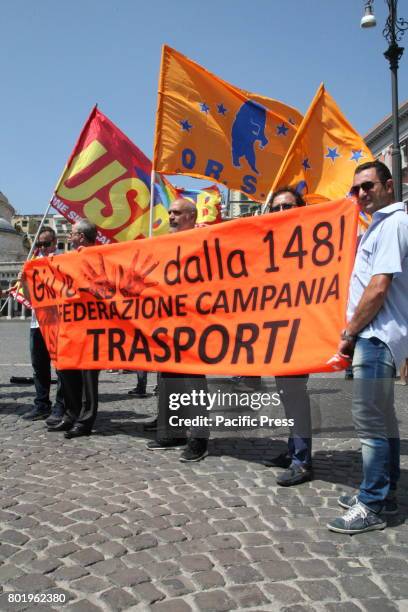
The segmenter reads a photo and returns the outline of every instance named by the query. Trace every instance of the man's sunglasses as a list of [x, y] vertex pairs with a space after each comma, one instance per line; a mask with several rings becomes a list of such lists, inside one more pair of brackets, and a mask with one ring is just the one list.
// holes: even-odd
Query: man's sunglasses
[[52, 241], [37, 241], [36, 243], [36, 247], [39, 248], [47, 248], [51, 246], [52, 245]]
[[271, 206], [270, 208], [270, 212], [279, 212], [283, 210], [288, 210], [297, 205], [293, 204], [287, 203], [283, 203], [276, 206]]
[[350, 190], [350, 195], [358, 197], [357, 196], [359, 195], [360, 189], [363, 189], [366, 193], [373, 188], [375, 184], [380, 183], [382, 182], [380, 181], [366, 181], [358, 185], [354, 185]]

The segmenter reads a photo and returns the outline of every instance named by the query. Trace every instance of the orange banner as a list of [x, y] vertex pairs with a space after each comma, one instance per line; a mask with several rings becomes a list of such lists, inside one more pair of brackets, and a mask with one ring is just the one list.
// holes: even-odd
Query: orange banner
[[85, 369], [126, 368], [188, 373], [252, 375], [288, 375], [309, 372], [331, 371], [338, 368], [328, 363], [336, 351], [340, 331], [344, 324], [349, 279], [354, 259], [358, 209], [353, 200], [346, 199], [226, 223], [140, 241], [86, 248], [80, 251], [30, 262], [24, 268], [33, 306], [40, 315], [40, 325], [53, 326], [53, 333], [44, 333], [46, 338], [52, 338], [52, 353], [57, 369]]

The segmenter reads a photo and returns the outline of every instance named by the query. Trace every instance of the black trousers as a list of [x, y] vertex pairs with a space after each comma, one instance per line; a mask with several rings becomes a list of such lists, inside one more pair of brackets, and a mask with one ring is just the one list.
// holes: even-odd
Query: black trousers
[[[39, 327], [30, 329], [30, 351], [33, 370], [33, 376], [36, 394], [34, 401], [34, 407], [45, 412], [50, 411], [51, 405], [50, 397], [51, 375], [51, 362], [49, 353]], [[59, 374], [57, 371], [57, 389], [55, 403], [56, 408], [61, 412], [64, 410], [64, 404], [62, 386]]]
[[187, 436], [187, 431], [190, 431], [190, 437], [194, 437], [209, 438], [209, 433], [207, 429], [198, 427], [190, 428], [183, 426], [178, 427], [170, 426], [169, 421], [170, 417], [176, 415], [180, 418], [192, 418], [195, 416], [207, 414], [205, 403], [197, 406], [190, 404], [185, 406], [181, 406], [176, 410], [170, 410], [171, 399], [182, 394], [190, 394], [194, 389], [198, 394], [202, 389], [206, 394], [208, 389], [205, 375], [178, 374], [162, 372], [159, 376], [158, 383], [158, 411], [157, 440], [162, 441], [171, 440], [175, 438], [185, 439]]
[[60, 373], [65, 403], [65, 410], [64, 419], [73, 423], [86, 429], [92, 429], [94, 423], [97, 415], [98, 403], [98, 386], [99, 370], [61, 370]]

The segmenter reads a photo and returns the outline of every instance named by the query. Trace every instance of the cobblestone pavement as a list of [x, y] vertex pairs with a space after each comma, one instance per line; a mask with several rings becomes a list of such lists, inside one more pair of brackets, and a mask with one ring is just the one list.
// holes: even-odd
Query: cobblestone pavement
[[[82, 612], [125, 610], [163, 612], [250, 610], [303, 612], [315, 610], [334, 612], [408, 610], [407, 518], [407, 442], [403, 441], [403, 467], [401, 485], [401, 512], [384, 531], [351, 536], [329, 533], [324, 524], [339, 513], [336, 500], [340, 492], [351, 491], [361, 477], [357, 440], [317, 439], [314, 444], [315, 481], [287, 489], [276, 487], [275, 478], [279, 470], [265, 467], [262, 461], [283, 449], [283, 439], [271, 441], [266, 434], [235, 438], [218, 435], [211, 438], [208, 457], [198, 464], [180, 464], [178, 451], [146, 452], [146, 438], [139, 423], [155, 413], [155, 397], [137, 401], [126, 393], [135, 383], [135, 374], [101, 373], [101, 411], [92, 437], [66, 441], [61, 434], [46, 433], [43, 422], [25, 422], [20, 417], [32, 404], [33, 386], [9, 385], [10, 375], [29, 375], [28, 328], [24, 322], [0, 323], [1, 358], [0, 395], [0, 610], [58, 610]], [[43, 603], [10, 603], [10, 596], [37, 594]], [[407, 388], [397, 387], [398, 403], [406, 408]], [[63, 594], [66, 604], [55, 601]], [[155, 381], [149, 376], [150, 390]]]

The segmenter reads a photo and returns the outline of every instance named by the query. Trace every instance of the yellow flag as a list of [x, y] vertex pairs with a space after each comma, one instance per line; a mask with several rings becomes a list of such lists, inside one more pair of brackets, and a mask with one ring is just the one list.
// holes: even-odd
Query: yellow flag
[[303, 120], [272, 186], [271, 193], [284, 186], [289, 185], [296, 188], [305, 198], [310, 203], [325, 200], [334, 200], [344, 197], [348, 194], [351, 187], [356, 166], [362, 163], [375, 159], [361, 137], [346, 119], [333, 99], [321, 84]]
[[277, 101], [239, 89], [224, 81], [170, 47], [164, 46], [163, 50], [159, 91], [154, 158], [154, 167], [156, 171], [167, 174], [184, 174], [200, 178], [208, 177], [228, 187], [242, 191], [255, 200], [263, 201], [273, 178], [276, 174], [302, 120], [302, 115], [295, 109]]

